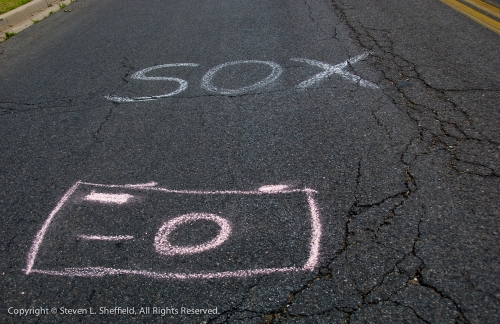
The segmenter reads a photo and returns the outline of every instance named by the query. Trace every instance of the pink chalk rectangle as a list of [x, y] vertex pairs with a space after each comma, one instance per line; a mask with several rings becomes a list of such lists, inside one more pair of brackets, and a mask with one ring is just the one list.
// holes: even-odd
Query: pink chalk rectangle
[[291, 189], [284, 185], [269, 185], [250, 191], [232, 190], [218, 191], [176, 190], [157, 187], [155, 182], [138, 185], [106, 185], [78, 181], [66, 192], [48, 217], [35, 237], [27, 257], [26, 274], [37, 273], [46, 275], [96, 277], [111, 275], [139, 275], [157, 279], [208, 279], [289, 273], [312, 270], [318, 265], [321, 234], [320, 214], [311, 189]]
[[128, 194], [114, 194], [100, 193], [93, 191], [91, 193], [87, 195], [84, 199], [88, 201], [92, 201], [110, 204], [122, 204], [127, 203], [127, 201], [131, 198], [133, 198], [133, 196]]

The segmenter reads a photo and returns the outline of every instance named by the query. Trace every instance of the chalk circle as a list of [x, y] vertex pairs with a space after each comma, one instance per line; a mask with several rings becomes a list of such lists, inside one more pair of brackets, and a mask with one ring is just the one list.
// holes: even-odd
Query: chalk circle
[[[226, 95], [235, 95], [251, 91], [265, 86], [273, 82], [280, 77], [283, 71], [280, 65], [274, 62], [270, 61], [248, 60], [242, 61], [235, 61], [221, 64], [211, 69], [203, 76], [202, 80], [201, 87], [209, 91], [218, 93]], [[264, 79], [252, 85], [235, 89], [231, 89], [221, 88], [217, 87], [212, 84], [212, 80], [215, 74], [220, 70], [224, 68], [230, 66], [237, 65], [239, 64], [262, 64], [270, 66], [272, 70], [271, 74]]]
[[[155, 236], [154, 244], [156, 252], [163, 255], [182, 255], [199, 253], [208, 250], [212, 249], [222, 244], [228, 238], [231, 233], [231, 224], [225, 219], [216, 215], [207, 213], [191, 213], [174, 218], [163, 224]], [[212, 221], [218, 224], [220, 228], [218, 236], [208, 242], [202, 244], [191, 246], [178, 246], [170, 244], [168, 237], [177, 227], [183, 224], [198, 220], [205, 220]]]

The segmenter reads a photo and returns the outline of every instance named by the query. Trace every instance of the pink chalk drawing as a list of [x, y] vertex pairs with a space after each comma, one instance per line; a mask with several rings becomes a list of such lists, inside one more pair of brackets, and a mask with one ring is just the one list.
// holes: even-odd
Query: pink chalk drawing
[[[28, 254], [24, 271], [26, 275], [34, 274], [79, 277], [96, 277], [120, 275], [138, 275], [154, 279], [183, 280], [237, 278], [284, 273], [294, 273], [314, 270], [319, 262], [322, 230], [319, 209], [314, 198], [315, 190], [309, 188], [295, 189], [285, 185], [266, 185], [254, 190], [176, 190], [158, 187], [156, 182], [120, 185], [92, 183], [77, 181], [63, 196], [50, 213], [35, 236]], [[173, 233], [185, 233], [190, 231], [183, 244], [173, 243]], [[202, 231], [207, 223], [218, 228], [215, 238]], [[201, 220], [198, 227], [189, 226]], [[182, 227], [185, 232], [177, 232]]]
[[[217, 247], [226, 241], [231, 232], [231, 227], [228, 221], [216, 215], [201, 213], [192, 213], [194, 214], [183, 215], [166, 222], [160, 229], [155, 237], [155, 248], [157, 252], [163, 255], [190, 254], [198, 253]], [[213, 221], [220, 226], [220, 234], [214, 238], [209, 242], [194, 246], [189, 246], [185, 247], [172, 245], [168, 239], [169, 234], [176, 229], [179, 225], [201, 219]]]
[[111, 204], [123, 204], [125, 203], [134, 196], [127, 194], [114, 194], [98, 193], [94, 191], [93, 191], [83, 199], [85, 199], [85, 200]]
[[85, 235], [78, 235], [77, 237], [78, 239], [87, 240], [92, 240], [111, 241], [115, 241], [130, 240], [134, 238], [133, 236], [127, 235], [107, 236], [86, 235]]
[[265, 192], [270, 193], [283, 191], [289, 187], [286, 185], [265, 185], [267, 186], [263, 186], [258, 189], [261, 192]]

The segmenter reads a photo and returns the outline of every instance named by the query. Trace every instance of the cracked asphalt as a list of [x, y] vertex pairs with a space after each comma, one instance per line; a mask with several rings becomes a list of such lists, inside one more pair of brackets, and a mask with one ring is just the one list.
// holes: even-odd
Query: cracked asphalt
[[[500, 323], [499, 183], [500, 169], [500, 98], [499, 36], [436, 0], [409, 2], [389, 0], [183, 1], [77, 0], [67, 12], [58, 12], [0, 45], [0, 162], [0, 259], [1, 323], [107, 322], [235, 323]], [[194, 273], [207, 273], [298, 266], [308, 259], [310, 234], [308, 202], [296, 192], [281, 195], [241, 194], [268, 185], [285, 185], [295, 189], [312, 188], [321, 223], [319, 259], [313, 270], [201, 279], [158, 279], [136, 274], [72, 275], [26, 272], [30, 251], [47, 218], [57, 209], [33, 267], [49, 271], [85, 266]], [[170, 217], [193, 212], [210, 212], [230, 219], [233, 229], [228, 240], [211, 252], [162, 258], [154, 253], [152, 232]], [[284, 70], [274, 82], [240, 93], [227, 95], [204, 89], [201, 82], [206, 72], [222, 63], [247, 60], [272, 61]], [[220, 192], [206, 197], [148, 191], [149, 185], [105, 189], [108, 194], [132, 193], [136, 199], [124, 206], [84, 202], [91, 189], [79, 189], [66, 201], [63, 197], [76, 182], [111, 185], [146, 184], [155, 181], [158, 187], [181, 191]], [[238, 64], [219, 70], [211, 82], [220, 89], [239, 89], [265, 79], [272, 71], [266, 64]], [[193, 246], [217, 237], [218, 227], [206, 220], [182, 227], [172, 233], [173, 245]], [[367, 52], [367, 57], [301, 90], [297, 85], [323, 71], [319, 68], [291, 59], [302, 58], [335, 65]], [[133, 79], [133, 74], [148, 67], [178, 63], [199, 63], [150, 71], [147, 76], [179, 78], [188, 82], [187, 89], [170, 97], [158, 98], [179, 88], [178, 81]], [[140, 307], [217, 309], [217, 314], [139, 314]], [[101, 307], [134, 307], [137, 315], [61, 314], [60, 307], [98, 312]], [[83, 234], [134, 235], [135, 240], [120, 242], [83, 242], [70, 235], [86, 230]], [[58, 314], [14, 315], [14, 310], [55, 308]], [[112, 103], [106, 96], [155, 99]], [[363, 87], [351, 74], [375, 84], [378, 88]]]

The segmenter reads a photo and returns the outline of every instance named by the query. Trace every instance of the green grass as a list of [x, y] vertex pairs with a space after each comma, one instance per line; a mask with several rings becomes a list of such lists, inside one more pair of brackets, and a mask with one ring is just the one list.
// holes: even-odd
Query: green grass
[[16, 33], [14, 32], [5, 32], [5, 40], [6, 40], [16, 35]]
[[16, 8], [25, 4], [31, 1], [32, 0], [0, 0], [0, 14], [2, 14]]

